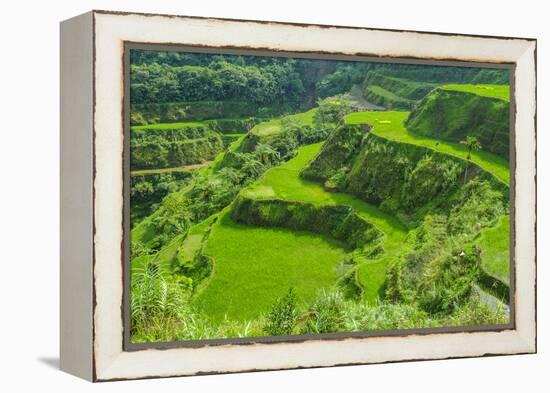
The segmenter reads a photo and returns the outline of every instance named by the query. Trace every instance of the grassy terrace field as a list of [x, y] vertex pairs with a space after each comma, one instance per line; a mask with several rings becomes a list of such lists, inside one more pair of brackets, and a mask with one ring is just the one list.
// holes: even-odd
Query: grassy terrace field
[[235, 223], [229, 216], [229, 211], [225, 210], [213, 227], [204, 252], [214, 258], [214, 274], [193, 303], [213, 320], [218, 322], [226, 318], [233, 320], [246, 320], [254, 318], [269, 310], [274, 301], [292, 287], [301, 300], [311, 300], [319, 289], [331, 287], [337, 280], [337, 265], [345, 255], [344, 245], [328, 238], [307, 232], [276, 228], [268, 228], [252, 227]]
[[255, 184], [243, 191], [248, 196], [255, 198], [276, 198], [308, 202], [329, 205], [349, 205], [361, 216], [381, 230], [386, 235], [383, 244], [385, 251], [384, 257], [374, 260], [369, 260], [359, 266], [357, 276], [359, 282], [365, 290], [364, 296], [370, 301], [374, 301], [378, 296], [378, 292], [383, 282], [387, 264], [390, 260], [402, 252], [407, 231], [406, 227], [394, 217], [382, 211], [374, 205], [369, 204], [346, 193], [328, 193], [321, 184], [300, 178], [300, 172], [318, 153], [322, 147], [322, 143], [301, 147], [297, 157], [278, 167], [271, 169]]
[[[466, 159], [468, 152], [466, 147], [462, 144], [443, 141], [433, 138], [418, 135], [408, 131], [404, 124], [409, 112], [393, 111], [387, 111], [385, 112], [358, 112], [352, 113], [346, 116], [345, 121], [349, 124], [369, 124], [373, 126], [372, 132], [377, 135], [397, 142], [413, 144], [430, 148], [443, 153]], [[491, 153], [480, 150], [471, 153], [471, 161], [492, 174], [509, 186], [510, 178], [509, 165], [508, 161]]]
[[269, 120], [258, 124], [252, 128], [251, 132], [259, 136], [267, 136], [276, 134], [281, 131], [281, 121], [284, 119], [295, 120], [300, 122], [304, 124], [311, 124], [313, 121], [313, 117], [317, 109], [314, 108], [306, 112], [289, 115]]
[[508, 284], [510, 280], [510, 215], [501, 217], [499, 222], [493, 227], [483, 230], [480, 237], [479, 244], [484, 251], [481, 256], [481, 263], [484, 270], [491, 275]]
[[500, 85], [478, 84], [475, 85], [471, 84], [447, 84], [449, 85], [442, 86], [441, 89], [446, 90], [458, 91], [476, 94], [481, 96], [500, 99], [509, 102], [510, 98], [510, 89], [509, 85]]
[[[314, 233], [277, 228], [263, 228], [247, 226], [235, 223], [225, 211], [213, 228], [206, 247], [206, 253], [215, 259], [214, 275], [195, 303], [218, 321], [224, 317], [242, 319], [252, 318], [268, 310], [274, 299], [285, 293], [289, 286], [293, 287], [301, 300], [310, 300], [319, 289], [331, 287], [337, 282], [337, 266], [346, 252], [343, 244]], [[276, 198], [324, 204], [340, 204], [352, 206], [358, 213], [385, 233], [383, 245], [386, 251], [382, 258], [366, 261], [359, 267], [357, 277], [365, 290], [364, 296], [370, 301], [375, 301], [384, 279], [387, 264], [391, 258], [403, 251], [406, 229], [400, 222], [373, 206], [344, 193], [327, 193], [320, 184], [300, 178], [299, 173], [323, 146], [319, 143], [302, 147], [296, 157], [281, 166], [270, 169], [262, 178], [242, 192], [246, 197], [261, 198]], [[242, 261], [253, 261], [244, 270]], [[232, 293], [230, 301], [222, 294]], [[277, 247], [266, 247], [267, 243]]]

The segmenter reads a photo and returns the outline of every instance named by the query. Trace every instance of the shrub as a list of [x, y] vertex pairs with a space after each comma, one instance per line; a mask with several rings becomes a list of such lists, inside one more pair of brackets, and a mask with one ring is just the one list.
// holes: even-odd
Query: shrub
[[340, 291], [328, 292], [322, 291], [317, 297], [306, 313], [300, 318], [305, 320], [301, 330], [301, 334], [312, 334], [329, 333], [343, 331], [345, 324], [345, 315], [344, 311], [345, 305], [345, 299]]
[[352, 105], [350, 101], [343, 96], [337, 96], [333, 97], [327, 98], [318, 101], [318, 109], [313, 118], [314, 125], [318, 125], [337, 124], [341, 122], [344, 116], [351, 112]]
[[131, 283], [131, 331], [133, 338], [139, 341], [170, 341], [175, 339], [179, 321], [185, 318], [185, 314], [188, 310], [188, 302], [191, 284], [189, 280], [184, 277], [176, 277], [163, 274], [157, 264], [151, 264], [144, 269], [132, 272]]
[[289, 335], [293, 333], [297, 321], [296, 302], [296, 296], [292, 288], [290, 288], [287, 293], [274, 304], [267, 316], [267, 320], [263, 330], [270, 336], [280, 336]]

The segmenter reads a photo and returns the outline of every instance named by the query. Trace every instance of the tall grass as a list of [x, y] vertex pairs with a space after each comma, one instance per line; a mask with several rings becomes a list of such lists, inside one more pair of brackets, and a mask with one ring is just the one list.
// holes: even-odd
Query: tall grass
[[482, 304], [478, 296], [474, 293], [459, 307], [449, 314], [430, 315], [415, 304], [391, 303], [378, 302], [374, 304], [364, 301], [349, 300], [338, 290], [320, 291], [312, 302], [298, 305], [295, 295], [291, 290], [282, 297], [275, 300], [269, 312], [253, 320], [243, 321], [225, 319], [212, 324], [200, 311], [192, 309], [189, 304], [189, 292], [185, 283], [171, 281], [156, 268], [151, 268], [136, 273], [132, 278], [132, 297], [131, 338], [132, 342], [165, 342], [170, 341], [269, 336], [384, 330], [398, 330], [434, 327], [467, 326], [507, 323], [509, 318], [506, 310], [502, 307], [492, 310]]

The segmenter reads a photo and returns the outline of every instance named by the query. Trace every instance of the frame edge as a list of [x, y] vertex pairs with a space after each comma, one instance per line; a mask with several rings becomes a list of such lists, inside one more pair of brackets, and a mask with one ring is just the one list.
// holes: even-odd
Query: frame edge
[[94, 380], [93, 363], [93, 314], [92, 303], [93, 281], [92, 263], [93, 257], [93, 177], [92, 152], [93, 114], [92, 110], [93, 98], [93, 11], [60, 22], [60, 321], [60, 369], [66, 372], [89, 381]]

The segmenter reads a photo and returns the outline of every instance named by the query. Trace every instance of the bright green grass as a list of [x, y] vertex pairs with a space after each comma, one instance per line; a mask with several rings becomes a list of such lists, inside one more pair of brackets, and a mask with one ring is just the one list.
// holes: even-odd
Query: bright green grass
[[204, 289], [193, 303], [216, 323], [226, 318], [233, 320], [249, 320], [269, 311], [272, 305], [292, 287], [301, 301], [313, 300], [319, 290], [331, 288], [337, 281], [337, 264], [343, 259], [345, 252], [342, 243], [308, 232], [296, 231], [279, 228], [264, 228], [242, 225], [230, 220], [229, 210], [225, 210], [217, 223], [213, 225], [205, 250], [206, 254], [214, 258], [214, 274]]
[[174, 260], [181, 245], [185, 238], [185, 232], [175, 237], [155, 255], [153, 262], [157, 263], [161, 268], [162, 271], [167, 272], [172, 272], [172, 263]]
[[364, 289], [366, 300], [375, 301], [378, 296], [378, 292], [383, 283], [387, 265], [405, 250], [405, 238], [407, 231], [406, 227], [394, 217], [382, 211], [375, 206], [367, 203], [348, 194], [342, 193], [330, 193], [324, 190], [321, 184], [300, 178], [300, 172], [318, 153], [322, 147], [322, 143], [300, 147], [296, 157], [280, 166], [270, 169], [255, 183], [243, 191], [247, 197], [269, 199], [275, 197], [283, 199], [301, 201], [327, 205], [349, 205], [361, 216], [385, 233], [382, 245], [385, 251], [382, 257], [375, 262], [368, 261], [359, 266], [357, 277]]
[[186, 128], [204, 126], [207, 124], [203, 122], [177, 122], [175, 123], [163, 123], [153, 124], [138, 126], [132, 126], [131, 128], [132, 130], [151, 129], [161, 129], [159, 130], [168, 129], [173, 129]]
[[487, 273], [500, 279], [506, 283], [509, 283], [510, 279], [510, 216], [506, 215], [501, 217], [497, 225], [493, 227], [482, 230], [480, 239], [478, 243], [482, 251], [481, 260], [482, 266]]
[[212, 215], [203, 221], [191, 227], [185, 239], [181, 244], [178, 251], [178, 256], [183, 260], [192, 260], [197, 253], [200, 249], [204, 238], [208, 230], [218, 215]]
[[480, 84], [447, 84], [449, 85], [442, 86], [441, 89], [446, 90], [458, 91], [470, 93], [475, 94], [481, 96], [500, 99], [509, 102], [510, 98], [510, 85]]
[[251, 132], [256, 135], [261, 136], [267, 136], [274, 135], [281, 132], [282, 128], [281, 121], [284, 119], [291, 119], [299, 121], [303, 124], [308, 125], [312, 124], [314, 115], [317, 110], [318, 109], [314, 108], [306, 112], [285, 116], [269, 120], [258, 124], [252, 128]]
[[[404, 123], [409, 113], [398, 111], [383, 111], [381, 112], [357, 112], [347, 115], [345, 119], [348, 124], [369, 124], [373, 126], [372, 132], [377, 135], [397, 142], [413, 144], [430, 148], [437, 151], [464, 159], [467, 157], [467, 148], [462, 144], [443, 141], [434, 138], [418, 135], [407, 130]], [[472, 152], [471, 161], [492, 174], [505, 183], [509, 185], [510, 178], [509, 165], [508, 161], [491, 153], [481, 150]]]

